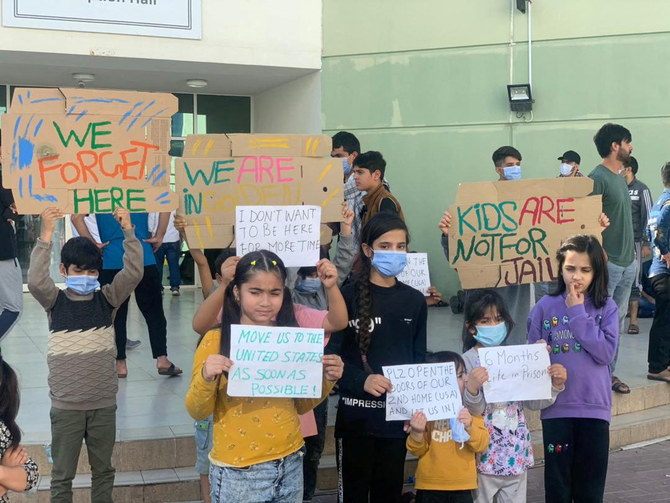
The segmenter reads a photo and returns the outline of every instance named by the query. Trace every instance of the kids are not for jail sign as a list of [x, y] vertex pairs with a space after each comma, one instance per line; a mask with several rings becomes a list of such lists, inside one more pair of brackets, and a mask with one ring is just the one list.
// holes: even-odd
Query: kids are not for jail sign
[[510, 181], [467, 183], [459, 186], [456, 203], [449, 208], [452, 218], [452, 224], [449, 234], [450, 267], [457, 269], [463, 289], [497, 287], [556, 280], [558, 273], [555, 253], [564, 239], [575, 234], [591, 234], [599, 237], [601, 232], [598, 220], [602, 210], [601, 196], [588, 196], [592, 192], [593, 182], [590, 178], [562, 178]]

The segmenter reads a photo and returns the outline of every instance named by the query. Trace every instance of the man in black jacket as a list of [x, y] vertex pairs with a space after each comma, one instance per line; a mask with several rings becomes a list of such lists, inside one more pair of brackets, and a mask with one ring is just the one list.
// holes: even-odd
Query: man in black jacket
[[17, 256], [17, 244], [14, 223], [19, 221], [22, 217], [17, 214], [12, 192], [2, 186], [2, 170], [1, 159], [2, 147], [0, 143], [0, 278], [3, 278], [0, 282], [0, 341], [6, 336], [17, 321], [23, 308], [22, 275]]

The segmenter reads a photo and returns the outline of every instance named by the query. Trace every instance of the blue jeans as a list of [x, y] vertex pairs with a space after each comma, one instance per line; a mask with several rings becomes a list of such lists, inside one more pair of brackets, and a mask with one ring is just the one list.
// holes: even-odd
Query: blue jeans
[[211, 414], [207, 419], [200, 421], [195, 421], [195, 432], [196, 458], [195, 471], [201, 475], [207, 475], [210, 470], [209, 453], [212, 449], [213, 421], [213, 417]]
[[165, 259], [167, 258], [169, 272], [170, 290], [179, 290], [181, 282], [179, 263], [179, 258], [181, 250], [181, 241], [175, 242], [163, 243], [155, 253], [156, 263], [159, 273], [162, 285], [163, 275], [163, 267]]
[[[635, 259], [629, 265], [625, 267], [614, 264], [611, 262], [607, 262], [607, 266], [609, 275], [608, 294], [613, 300], [617, 306], [619, 319], [619, 333], [621, 334], [624, 330], [624, 323], [628, 308], [631, 288], [635, 281], [638, 274], [638, 265]], [[611, 372], [614, 373], [618, 357], [619, 347], [620, 343], [617, 343], [617, 348], [614, 359], [610, 365]]]
[[303, 477], [304, 485], [303, 500], [310, 501], [313, 497], [316, 488], [319, 463], [325, 446], [327, 424], [328, 406], [328, 397], [313, 410], [317, 427], [317, 433], [316, 435], [305, 438], [305, 454], [303, 464]]
[[242, 468], [226, 467], [211, 465], [209, 479], [211, 486], [211, 497], [212, 503], [228, 503], [233, 502], [256, 503], [302, 503], [303, 483], [302, 464], [303, 452], [300, 450], [283, 458]]

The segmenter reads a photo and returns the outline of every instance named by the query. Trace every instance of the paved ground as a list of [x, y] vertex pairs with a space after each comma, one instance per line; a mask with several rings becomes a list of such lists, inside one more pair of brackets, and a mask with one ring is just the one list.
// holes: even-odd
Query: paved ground
[[[670, 501], [670, 443], [670, 439], [662, 442], [643, 447], [613, 452], [610, 456], [607, 485], [604, 499], [604, 503], [650, 503]], [[527, 503], [540, 503], [544, 501], [543, 467], [536, 467], [529, 471], [528, 482]], [[338, 500], [334, 494], [316, 496], [312, 503], [334, 503]]]

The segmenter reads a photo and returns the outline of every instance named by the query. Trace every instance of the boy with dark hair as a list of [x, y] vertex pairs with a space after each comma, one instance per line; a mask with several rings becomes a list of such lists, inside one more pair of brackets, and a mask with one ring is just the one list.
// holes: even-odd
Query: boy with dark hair
[[142, 278], [142, 248], [135, 235], [128, 210], [117, 207], [114, 216], [123, 230], [125, 251], [123, 268], [110, 284], [99, 289], [98, 275], [102, 267], [102, 257], [98, 248], [91, 240], [81, 237], [69, 239], [61, 251], [60, 273], [65, 277], [66, 290], [57, 288], [50, 276], [49, 269], [55, 221], [64, 216], [58, 208], [48, 208], [41, 215], [41, 235], [32, 251], [28, 276], [28, 290], [47, 312], [50, 332], [48, 343], [47, 362], [49, 370], [48, 381], [52, 403], [50, 414], [51, 422], [53, 464], [51, 486], [51, 502], [72, 502], [72, 481], [75, 475], [82, 442], [85, 438], [92, 475], [91, 500], [97, 502], [111, 502], [115, 471], [111, 461], [116, 429], [116, 396], [118, 385], [116, 374], [116, 353], [113, 321], [118, 308], [130, 294]]
[[404, 220], [404, 216], [400, 205], [397, 200], [383, 185], [386, 163], [381, 153], [374, 151], [369, 151], [356, 157], [354, 164], [353, 174], [358, 190], [367, 192], [363, 198], [364, 208], [361, 213], [361, 225], [365, 225], [375, 214], [382, 212], [389, 212], [394, 213]]
[[[602, 161], [600, 165], [596, 166], [588, 176], [594, 180], [593, 195], [602, 195], [602, 210], [609, 219], [610, 224], [602, 233], [602, 244], [608, 256], [607, 266], [609, 275], [608, 292], [617, 305], [619, 313], [620, 332], [622, 332], [632, 286], [636, 278], [638, 269], [635, 254], [631, 204], [627, 185], [621, 174], [632, 153], [632, 136], [629, 130], [620, 125], [609, 123], [602, 126], [594, 137], [594, 142]], [[612, 391], [625, 394], [630, 393], [630, 388], [614, 375], [618, 354], [618, 344], [617, 350], [610, 368], [612, 372]]]
[[515, 148], [511, 146], [503, 146], [494, 151], [492, 155], [492, 159], [496, 172], [499, 176], [499, 181], [508, 180], [517, 180], [521, 179], [521, 165], [522, 157], [520, 152]]
[[623, 175], [627, 183], [631, 204], [633, 231], [635, 254], [638, 270], [630, 295], [629, 303], [630, 321], [627, 334], [639, 334], [638, 317], [639, 301], [641, 293], [641, 282], [642, 260], [651, 255], [651, 247], [646, 235], [646, 227], [652, 205], [652, 198], [649, 188], [636, 177], [638, 170], [638, 162], [632, 155], [629, 160], [624, 166]]

